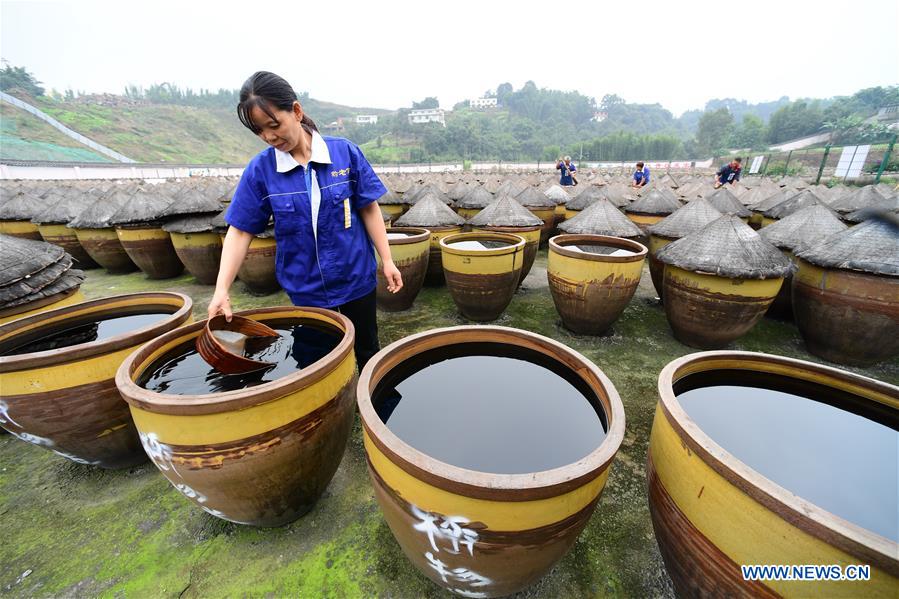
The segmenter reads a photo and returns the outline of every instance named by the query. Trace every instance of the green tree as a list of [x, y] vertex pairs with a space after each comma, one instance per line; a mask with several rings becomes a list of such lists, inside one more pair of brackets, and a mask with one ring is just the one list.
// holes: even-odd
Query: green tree
[[730, 142], [731, 147], [737, 148], [760, 149], [764, 147], [766, 131], [765, 125], [760, 117], [748, 113], [743, 116], [740, 126], [735, 129]]
[[817, 133], [823, 127], [824, 117], [820, 105], [816, 100], [810, 103], [804, 100], [799, 100], [776, 110], [769, 120], [767, 138], [770, 143], [778, 143]]
[[419, 102], [412, 101], [412, 109], [432, 109], [439, 108], [439, 103], [437, 97], [428, 97], [423, 100]]
[[514, 89], [511, 83], [506, 82], [499, 85], [496, 90], [495, 94], [500, 105], [505, 105], [507, 100], [509, 96], [513, 93]]
[[555, 161], [562, 155], [562, 151], [560, 145], [550, 145], [544, 147], [541, 154], [540, 158], [541, 160], [550, 162]]
[[712, 111], [708, 111], [703, 114], [699, 121], [696, 137], [696, 145], [697, 151], [704, 155], [717, 155], [723, 151], [733, 132], [734, 118], [726, 107]]
[[886, 140], [892, 132], [887, 125], [879, 123], [867, 123], [863, 117], [856, 115], [850, 115], [832, 121], [828, 121], [823, 124], [823, 129], [830, 132], [830, 143], [854, 144], [881, 141]]
[[626, 103], [622, 98], [615, 94], [605, 94], [600, 103], [600, 108], [605, 111], [608, 111], [613, 108], [622, 105]]
[[34, 97], [41, 96], [45, 94], [45, 89], [40, 86], [41, 82], [36, 80], [35, 76], [23, 67], [13, 67], [5, 60], [1, 63], [5, 66], [0, 71], [0, 90], [5, 91], [17, 88], [22, 90]]
[[631, 132], [618, 132], [610, 135], [598, 138], [584, 144], [584, 158], [593, 161], [618, 161], [646, 159], [651, 160], [667, 160], [683, 156], [684, 149], [682, 143], [677, 137], [669, 135], [637, 135]]

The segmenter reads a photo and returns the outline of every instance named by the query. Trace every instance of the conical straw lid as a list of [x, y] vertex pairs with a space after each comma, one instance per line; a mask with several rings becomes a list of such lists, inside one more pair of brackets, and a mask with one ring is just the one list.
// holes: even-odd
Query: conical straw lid
[[516, 201], [523, 206], [527, 208], [544, 209], [556, 207], [556, 202], [534, 187], [528, 187], [515, 197]]
[[42, 224], [66, 224], [76, 217], [90, 206], [97, 199], [98, 195], [90, 193], [81, 192], [74, 194], [49, 207], [35, 216], [32, 220]]
[[811, 190], [803, 190], [784, 201], [769, 209], [763, 212], [764, 217], [778, 219], [783, 218], [803, 208], [813, 205], [825, 205]]
[[604, 197], [617, 207], [623, 207], [631, 203], [637, 196], [636, 191], [631, 187], [620, 182], [616, 182], [602, 188], [602, 192]]
[[223, 197], [223, 194], [211, 195], [198, 191], [188, 191], [188, 192], [177, 195], [175, 201], [171, 202], [166, 208], [162, 210], [160, 217], [165, 218], [175, 216], [210, 213], [219, 213], [230, 196]]
[[557, 204], [566, 204], [571, 198], [566, 191], [556, 184], [552, 184], [546, 188], [543, 193]]
[[741, 218], [745, 218], [751, 216], [751, 212], [727, 189], [723, 187], [707, 198], [711, 205], [722, 214], [734, 214]]
[[605, 198], [601, 198], [572, 218], [561, 223], [558, 228], [566, 233], [577, 234], [592, 234], [631, 238], [639, 238], [644, 236], [642, 230], [629, 219], [621, 213], [621, 211]]
[[393, 224], [397, 226], [439, 227], [461, 225], [466, 221], [451, 209], [434, 193], [429, 193], [424, 194], [413, 206]]
[[763, 213], [768, 210], [787, 200], [787, 196], [780, 190], [774, 192], [764, 200], [752, 206], [752, 211]]
[[868, 220], [863, 223], [834, 234], [809, 247], [803, 246], [795, 250], [796, 256], [820, 267], [847, 270], [861, 271], [880, 275], [899, 276], [899, 226], [887, 222], [878, 218]]
[[884, 211], [890, 213], [899, 214], [899, 195], [883, 199], [868, 207], [853, 212], [843, 217], [844, 220], [851, 223], [858, 223], [867, 220], [877, 211]]
[[160, 191], [141, 187], [137, 189], [130, 199], [113, 215], [109, 219], [110, 225], [121, 225], [143, 223], [152, 223], [161, 219], [164, 211], [174, 200]]
[[407, 194], [408, 202], [414, 205], [416, 203], [422, 199], [425, 195], [430, 194], [434, 196], [446, 205], [452, 204], [452, 201], [436, 184], [430, 183], [421, 187], [411, 195]]
[[29, 221], [42, 210], [46, 208], [44, 201], [29, 191], [21, 191], [0, 206], [0, 220], [21, 221]]
[[780, 248], [792, 251], [796, 247], [815, 244], [828, 236], [848, 228], [837, 217], [833, 211], [822, 205], [812, 205], [797, 211], [774, 223], [761, 229], [759, 233], [762, 238]]
[[648, 228], [651, 234], [669, 239], [680, 239], [700, 229], [719, 218], [723, 214], [717, 210], [705, 198], [697, 198], [690, 202], [662, 220]]
[[772, 193], [760, 186], [756, 187], [752, 188], [738, 198], [741, 204], [751, 209], [769, 197]]
[[458, 181], [453, 185], [450, 188], [447, 192], [447, 197], [454, 202], [457, 201], [466, 195], [470, 189], [469, 185], [462, 181]]
[[472, 187], [464, 197], [455, 203], [455, 208], [468, 209], [482, 209], [494, 201], [495, 197], [483, 186], [477, 185]]
[[676, 198], [672, 198], [667, 196], [656, 189], [654, 189], [626, 207], [624, 212], [633, 213], [655, 215], [666, 215], [672, 213], [681, 207], [680, 203]]
[[407, 200], [402, 197], [397, 193], [388, 189], [388, 191], [377, 200], [380, 205], [405, 205], [409, 203]]
[[71, 264], [71, 258], [61, 247], [50, 243], [0, 234], [0, 286], [5, 286], [21, 279], [27, 278], [55, 263], [68, 259], [68, 264]]
[[583, 210], [594, 203], [602, 199], [606, 199], [604, 193], [600, 188], [593, 186], [588, 186], [579, 194], [567, 202], [566, 208], [574, 211]]
[[69, 228], [89, 229], [110, 228], [110, 218], [131, 200], [133, 193], [123, 188], [114, 191], [93, 201], [78, 215], [68, 223]]
[[690, 271], [729, 278], [762, 279], [784, 277], [790, 272], [790, 262], [779, 249], [764, 240], [744, 222], [734, 215], [724, 215], [701, 229], [669, 244], [657, 252], [657, 258], [662, 262]]
[[873, 185], [868, 185], [857, 190], [849, 194], [842, 196], [829, 204], [831, 208], [841, 214], [848, 214], [855, 211], [872, 206], [886, 199]]
[[473, 226], [516, 227], [530, 227], [542, 225], [543, 221], [521, 205], [510, 195], [503, 195], [494, 202], [486, 207], [469, 220], [469, 224]]
[[213, 225], [213, 221], [220, 213], [206, 213], [204, 214], [194, 214], [176, 217], [168, 221], [161, 227], [164, 231], [184, 234], [210, 232], [217, 228]]

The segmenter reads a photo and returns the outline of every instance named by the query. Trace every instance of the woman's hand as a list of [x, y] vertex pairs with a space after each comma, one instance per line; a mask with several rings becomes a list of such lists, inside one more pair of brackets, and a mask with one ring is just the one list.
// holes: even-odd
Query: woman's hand
[[397, 293], [403, 286], [401, 274], [391, 259], [391, 261], [384, 262], [383, 267], [383, 273], [387, 282], [387, 288], [390, 293]]
[[225, 237], [216, 285], [214, 294], [207, 309], [208, 318], [211, 318], [220, 313], [224, 314], [229, 323], [232, 317], [232, 309], [229, 294], [229, 290], [244, 259], [253, 237], [251, 233], [230, 227]]
[[403, 287], [402, 276], [392, 260], [389, 243], [381, 211], [377, 202], [373, 202], [360, 209], [359, 213], [365, 225], [368, 234], [381, 260], [383, 273], [387, 283], [387, 288], [390, 293], [396, 293]]
[[208, 306], [207, 311], [208, 318], [212, 318], [218, 314], [224, 314], [226, 321], [230, 322], [232, 318], [232, 309], [229, 296], [227, 291], [220, 291], [217, 289], [212, 298]]

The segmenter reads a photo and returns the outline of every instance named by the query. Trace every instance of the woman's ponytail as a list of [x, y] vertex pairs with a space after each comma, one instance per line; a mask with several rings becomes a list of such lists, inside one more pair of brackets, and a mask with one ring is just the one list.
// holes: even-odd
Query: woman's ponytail
[[[294, 103], [298, 101], [298, 97], [291, 85], [281, 77], [273, 73], [265, 71], [260, 71], [255, 73], [245, 81], [240, 91], [239, 102], [237, 108], [238, 116], [243, 125], [258, 135], [261, 131], [252, 120], [250, 116], [253, 107], [258, 108], [274, 120], [277, 121], [272, 113], [271, 106], [284, 111], [292, 111]], [[313, 120], [304, 113], [301, 123], [306, 132], [318, 131], [317, 127]]]
[[313, 131], [318, 132], [318, 129], [314, 121], [304, 112], [301, 122], [301, 124], [306, 131], [311, 134]]

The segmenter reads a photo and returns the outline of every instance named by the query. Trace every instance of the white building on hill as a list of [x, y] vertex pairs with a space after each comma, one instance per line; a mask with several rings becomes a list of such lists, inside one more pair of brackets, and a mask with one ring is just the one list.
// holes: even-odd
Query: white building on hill
[[445, 126], [445, 110], [438, 108], [432, 109], [419, 109], [411, 110], [408, 115], [408, 120], [410, 124], [419, 124], [433, 122], [437, 122]]
[[378, 120], [378, 115], [355, 115], [355, 123], [361, 125], [366, 124], [364, 125], [371, 124], [377, 124]]
[[496, 108], [498, 104], [497, 98], [484, 97], [484, 98], [469, 99], [469, 106], [472, 108]]

